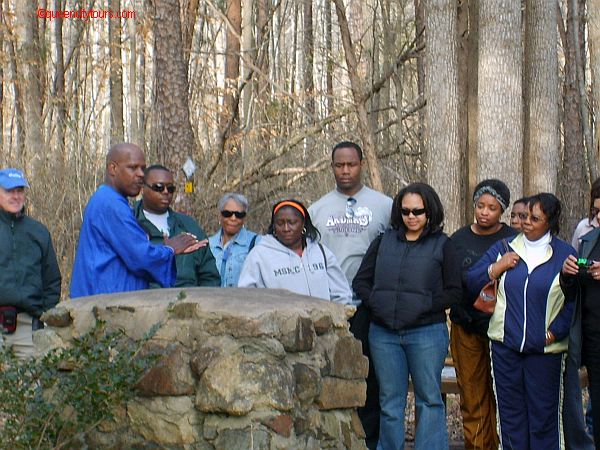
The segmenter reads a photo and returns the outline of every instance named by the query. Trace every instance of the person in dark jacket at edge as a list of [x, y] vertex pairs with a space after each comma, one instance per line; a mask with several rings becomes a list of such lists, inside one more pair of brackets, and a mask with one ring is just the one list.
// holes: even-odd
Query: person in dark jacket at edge
[[415, 439], [415, 450], [446, 450], [448, 446], [445, 406], [441, 394], [441, 377], [449, 341], [445, 310], [460, 301], [462, 294], [460, 261], [453, 243], [443, 231], [444, 211], [439, 197], [432, 187], [423, 183], [413, 183], [402, 189], [393, 201], [390, 230], [374, 240], [367, 251], [353, 282], [354, 291], [370, 311], [372, 321], [369, 332], [369, 344], [380, 389], [381, 418], [378, 450], [403, 449], [405, 437], [404, 424], [409, 374], [414, 386], [417, 420]]
[[[134, 210], [135, 216], [141, 226], [147, 233], [152, 244], [161, 244], [165, 238], [188, 232], [192, 234], [205, 245], [192, 253], [175, 255], [177, 276], [174, 287], [187, 287], [204, 286], [215, 287], [220, 286], [220, 276], [216, 266], [214, 257], [208, 246], [207, 236], [203, 230], [193, 218], [187, 215], [173, 211], [171, 207], [176, 189], [173, 176], [169, 169], [161, 165], [152, 165], [145, 170], [142, 191], [142, 199], [136, 203]], [[150, 288], [160, 288], [159, 284], [155, 282], [150, 282]]]
[[26, 189], [29, 185], [24, 175], [20, 170], [10, 168], [0, 170], [0, 324], [2, 331], [0, 346], [10, 346], [18, 359], [27, 359], [34, 356], [33, 331], [44, 327], [40, 319], [41, 314], [54, 307], [59, 302], [61, 291], [61, 276], [50, 234], [45, 226], [25, 214]]

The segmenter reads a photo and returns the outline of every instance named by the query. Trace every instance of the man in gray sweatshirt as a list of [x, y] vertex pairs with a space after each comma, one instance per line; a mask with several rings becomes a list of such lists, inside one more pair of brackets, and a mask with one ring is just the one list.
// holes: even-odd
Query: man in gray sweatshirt
[[[360, 266], [363, 257], [372, 241], [389, 226], [392, 203], [391, 198], [362, 184], [361, 176], [364, 162], [362, 150], [358, 144], [348, 141], [339, 142], [333, 149], [331, 165], [337, 187], [322, 197], [308, 209], [313, 222], [321, 234], [321, 240], [335, 255], [350, 285]], [[370, 367], [367, 382], [367, 398], [365, 406], [358, 410], [366, 435], [366, 442], [369, 449], [375, 449], [378, 441], [380, 408], [379, 403], [379, 392], [370, 356], [368, 340], [369, 322], [368, 311], [361, 305], [359, 300], [354, 296], [353, 303], [359, 308], [350, 322], [350, 329], [363, 345], [363, 352], [369, 359]]]

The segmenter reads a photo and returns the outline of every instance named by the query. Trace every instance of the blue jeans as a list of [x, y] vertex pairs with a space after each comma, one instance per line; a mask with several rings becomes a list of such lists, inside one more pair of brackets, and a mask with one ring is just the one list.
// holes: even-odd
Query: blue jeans
[[439, 323], [397, 332], [371, 322], [369, 334], [370, 350], [380, 388], [381, 417], [378, 450], [403, 450], [405, 437], [404, 424], [409, 373], [413, 382], [418, 420], [415, 439], [415, 450], [448, 450], [448, 442], [445, 407], [441, 393], [441, 374], [448, 349], [448, 331], [445, 323]]

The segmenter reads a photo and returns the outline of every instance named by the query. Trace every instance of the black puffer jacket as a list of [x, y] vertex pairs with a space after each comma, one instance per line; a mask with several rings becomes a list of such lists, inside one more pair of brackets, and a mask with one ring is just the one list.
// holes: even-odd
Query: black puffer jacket
[[61, 276], [56, 257], [49, 232], [45, 226], [23, 214], [16, 215], [0, 210], [0, 305], [16, 306], [20, 311], [26, 312], [37, 318], [45, 311], [55, 306], [59, 301], [61, 290]]
[[402, 231], [388, 230], [385, 234], [374, 240], [364, 257], [359, 270], [353, 282], [353, 289], [369, 309], [374, 322], [393, 330], [401, 330], [446, 321], [445, 310], [460, 300], [462, 292], [460, 267], [454, 246], [448, 237], [442, 232], [424, 236], [415, 241], [407, 241]]

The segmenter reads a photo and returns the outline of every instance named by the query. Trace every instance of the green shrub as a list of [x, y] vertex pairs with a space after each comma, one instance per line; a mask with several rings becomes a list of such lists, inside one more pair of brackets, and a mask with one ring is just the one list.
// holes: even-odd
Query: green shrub
[[121, 331], [107, 331], [105, 323], [99, 321], [91, 332], [75, 340], [72, 349], [54, 349], [41, 358], [24, 361], [17, 360], [11, 351], [3, 350], [0, 357], [0, 449], [56, 449], [81, 447], [76, 443], [102, 422], [113, 418], [115, 407], [132, 398], [135, 394], [134, 386], [156, 360], [157, 356], [140, 351], [159, 326], [154, 327], [145, 338], [137, 342], [130, 339]]

